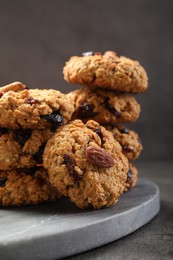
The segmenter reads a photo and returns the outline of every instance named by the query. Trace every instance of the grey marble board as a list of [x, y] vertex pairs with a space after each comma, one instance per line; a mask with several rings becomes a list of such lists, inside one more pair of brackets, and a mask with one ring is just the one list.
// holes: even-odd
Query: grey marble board
[[36, 206], [30, 206], [18, 208], [13, 207], [5, 209], [0, 207], [0, 260], [10, 259], [15, 260], [22, 260], [39, 259], [43, 260], [56, 259], [76, 254], [105, 244], [123, 237], [136, 230], [151, 220], [159, 211], [160, 206], [159, 189], [155, 184], [140, 178], [138, 186], [123, 195], [115, 206], [98, 210], [81, 210], [74, 206], [68, 199], [62, 198], [56, 203], [47, 204]]

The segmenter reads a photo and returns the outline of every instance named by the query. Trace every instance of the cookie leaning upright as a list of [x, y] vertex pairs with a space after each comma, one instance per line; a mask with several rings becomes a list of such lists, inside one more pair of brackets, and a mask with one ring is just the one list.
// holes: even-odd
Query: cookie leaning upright
[[47, 172], [41, 167], [35, 168], [27, 170], [25, 169], [9, 171], [0, 171], [0, 205], [5, 206], [15, 206], [32, 205], [36, 205], [41, 203], [53, 201], [57, 200], [61, 196], [53, 186], [50, 183]]
[[90, 52], [84, 53], [82, 57], [78, 56], [72, 56], [66, 64], [63, 71], [64, 73], [64, 78], [67, 82], [108, 89], [122, 91], [122, 92], [139, 93], [144, 92], [148, 87], [148, 78], [145, 69], [141, 66], [139, 62], [122, 56], [118, 57], [115, 52], [111, 51], [106, 51], [103, 55], [99, 52]]
[[59, 192], [68, 197], [80, 208], [87, 208], [92, 206], [95, 208], [100, 208], [104, 206], [110, 206], [115, 204], [125, 189], [128, 169], [128, 159], [122, 154], [120, 145], [107, 130], [96, 122], [92, 120], [88, 121], [85, 125], [81, 120], [74, 120], [68, 124], [60, 127], [52, 138], [48, 142], [45, 149], [43, 157], [43, 165], [48, 171], [51, 183], [56, 187]]
[[0, 170], [12, 170], [20, 168], [30, 168], [42, 164], [42, 156], [46, 142], [53, 134], [52, 130], [48, 128], [44, 129], [14, 129], [0, 128]]
[[4, 91], [4, 87], [0, 89], [0, 127], [11, 128], [25, 128], [42, 129], [46, 127], [57, 126], [61, 125], [69, 121], [74, 110], [74, 104], [70, 101], [66, 95], [57, 90], [49, 89], [25, 89], [14, 91], [8, 88], [8, 92]]

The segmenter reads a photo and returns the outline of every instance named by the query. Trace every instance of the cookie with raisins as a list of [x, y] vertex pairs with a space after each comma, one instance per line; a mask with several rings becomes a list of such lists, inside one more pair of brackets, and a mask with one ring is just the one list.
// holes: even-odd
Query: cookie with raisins
[[46, 127], [55, 127], [59, 126], [68, 122], [74, 110], [74, 105], [72, 101], [64, 94], [57, 90], [49, 89], [26, 89], [17, 92], [13, 91], [2, 92], [2, 94], [0, 97], [0, 128], [21, 128], [42, 129]]
[[115, 126], [105, 126], [107, 130], [108, 130], [112, 133], [114, 137], [120, 144], [121, 145], [123, 154], [129, 159], [127, 160], [134, 160], [138, 159], [143, 149], [138, 133], [123, 126], [117, 125]]
[[125, 188], [128, 169], [128, 160], [122, 153], [122, 149], [120, 145], [113, 137], [113, 135], [98, 123], [92, 120], [88, 121], [85, 125], [81, 120], [74, 120], [67, 124], [58, 128], [57, 131], [51, 139], [47, 142], [43, 156], [43, 164], [46, 170], [48, 171], [51, 183], [59, 192], [68, 197], [80, 208], [86, 208], [93, 207], [97, 209], [104, 206], [108, 207], [114, 205], [118, 200]]
[[95, 87], [121, 91], [121, 92], [138, 93], [144, 92], [148, 87], [148, 78], [145, 69], [141, 66], [139, 62], [122, 56], [118, 57], [115, 52], [111, 51], [106, 51], [103, 55], [98, 52], [92, 52], [84, 53], [83, 56], [72, 56], [66, 64], [63, 71], [64, 73], [64, 79], [68, 82], [78, 84], [86, 85], [91, 87]]
[[42, 164], [42, 157], [45, 145], [48, 139], [53, 135], [53, 131], [47, 128], [48, 129], [10, 129], [0, 128], [0, 170], [10, 170], [18, 168], [28, 168], [33, 167], [39, 164]]
[[127, 122], [133, 122], [137, 120], [140, 114], [141, 109], [139, 104], [136, 99], [132, 96], [125, 94], [118, 94], [112, 91], [99, 89], [97, 88], [93, 89], [86, 87], [78, 89], [67, 94], [67, 95], [75, 104], [75, 111], [72, 116], [73, 119], [80, 119], [85, 122], [90, 119], [92, 119], [102, 124], [108, 124], [110, 125], [118, 123]]
[[47, 173], [44, 169], [40, 167], [36, 169], [31, 169], [31, 171], [25, 171], [25, 169], [16, 170], [10, 171], [0, 171], [0, 205], [5, 207], [10, 206], [36, 205], [42, 203], [58, 200], [57, 199], [61, 196], [54, 187], [50, 184], [49, 178]]
[[136, 186], [138, 181], [138, 174], [139, 174], [138, 170], [135, 166], [134, 164], [130, 163], [129, 164], [129, 169], [127, 175], [126, 184], [125, 191], [127, 191]]

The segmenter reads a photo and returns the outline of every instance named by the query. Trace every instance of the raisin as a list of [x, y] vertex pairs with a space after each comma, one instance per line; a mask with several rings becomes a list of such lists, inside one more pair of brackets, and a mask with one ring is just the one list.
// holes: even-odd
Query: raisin
[[36, 182], [37, 182], [39, 186], [43, 186], [45, 184], [45, 180], [40, 176], [38, 176], [36, 180]]
[[16, 170], [20, 173], [24, 173], [29, 175], [33, 175], [38, 169], [38, 167], [32, 167], [30, 168], [19, 168]]
[[0, 99], [4, 94], [4, 92], [0, 92]]
[[4, 187], [6, 183], [7, 179], [8, 178], [4, 177], [0, 179], [0, 187]]
[[45, 147], [45, 144], [42, 144], [39, 148], [38, 152], [37, 152], [33, 155], [33, 159], [39, 164], [42, 164], [43, 162], [43, 158], [42, 158]]
[[62, 125], [63, 121], [63, 117], [60, 115], [59, 110], [57, 111], [55, 111], [48, 115], [43, 115], [40, 117], [46, 120], [50, 123], [58, 126]]
[[127, 173], [127, 182], [128, 182], [132, 181], [133, 173], [131, 169], [129, 169]]
[[25, 102], [31, 105], [34, 104], [38, 104], [41, 102], [39, 101], [38, 100], [31, 97], [30, 97], [26, 99]]
[[78, 117], [81, 118], [91, 118], [95, 116], [96, 114], [94, 111], [94, 105], [91, 103], [89, 103], [85, 102], [81, 104], [78, 108], [76, 112]]
[[103, 136], [101, 130], [101, 128], [96, 128], [95, 130], [96, 134], [100, 137], [101, 141], [102, 145], [103, 143]]
[[119, 126], [118, 129], [120, 133], [124, 134], [128, 134], [129, 133], [129, 129], [125, 127], [121, 126]]
[[106, 98], [105, 101], [105, 107], [109, 112], [113, 114], [117, 117], [120, 117], [121, 115], [121, 113], [116, 110], [109, 102], [109, 98]]
[[98, 134], [101, 139], [102, 139], [103, 135], [102, 136], [101, 128], [96, 128], [95, 131], [97, 134], [97, 136]]
[[0, 135], [6, 134], [8, 131], [8, 129], [6, 128], [0, 128]]
[[123, 150], [127, 152], [132, 152], [133, 150], [133, 148], [131, 147], [129, 147], [125, 145], [121, 145]]
[[30, 137], [32, 133], [32, 130], [30, 129], [20, 129], [18, 130], [14, 130], [14, 137], [15, 141], [16, 141], [23, 147], [25, 143]]
[[75, 161], [70, 155], [66, 154], [64, 154], [63, 157], [64, 161], [63, 162], [65, 165], [68, 171], [70, 176], [74, 178], [75, 181], [78, 181], [82, 179], [83, 177], [83, 175], [79, 175], [77, 172], [77, 170], [76, 172], [74, 168], [75, 166]]

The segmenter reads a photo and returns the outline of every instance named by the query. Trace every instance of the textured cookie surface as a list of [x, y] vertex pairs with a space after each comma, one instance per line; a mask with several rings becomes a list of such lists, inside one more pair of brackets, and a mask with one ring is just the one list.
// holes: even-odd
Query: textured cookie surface
[[126, 186], [125, 191], [127, 191], [136, 186], [138, 181], [138, 173], [139, 175], [138, 169], [133, 165], [135, 164], [129, 163], [129, 169], [127, 175]]
[[11, 91], [5, 92], [1, 92], [0, 99], [0, 127], [13, 128], [40, 128], [49, 127], [53, 125], [56, 126], [61, 125], [65, 123], [69, 120], [74, 109], [73, 103], [69, 101], [66, 95], [56, 90], [52, 90], [30, 89], [31, 90], [25, 89], [19, 92]]
[[148, 85], [148, 80], [146, 72], [142, 66], [136, 61], [129, 59], [125, 57], [118, 57], [115, 52], [108, 51], [103, 55], [100, 53], [87, 53], [82, 57], [76, 56], [72, 57], [66, 64], [64, 68], [64, 77], [66, 81], [77, 84], [81, 84], [103, 88], [106, 88], [114, 90], [118, 90], [124, 92], [138, 93], [143, 92], [147, 89]]
[[58, 128], [57, 132], [48, 142], [45, 148], [43, 159], [44, 166], [48, 171], [51, 183], [56, 187], [59, 192], [68, 197], [80, 208], [87, 208], [89, 207], [100, 208], [104, 206], [110, 206], [116, 203], [119, 197], [123, 192], [125, 188], [128, 168], [128, 159], [122, 154], [120, 145], [107, 130], [96, 122], [92, 120], [88, 121], [85, 125], [81, 120], [75, 120], [70, 123], [59, 128]]
[[28, 174], [25, 169], [9, 171], [0, 171], [0, 205], [5, 206], [15, 206], [32, 205], [36, 205], [44, 202], [53, 201], [59, 198], [60, 196], [55, 188], [53, 188], [49, 181], [48, 175], [44, 169], [36, 170], [33, 167]]
[[115, 92], [106, 90], [96, 89], [91, 89], [87, 87], [82, 88], [78, 89], [67, 94], [67, 95], [75, 104], [75, 111], [72, 117], [74, 119], [80, 119], [85, 122], [89, 119], [93, 119], [101, 124], [115, 124], [121, 122], [133, 122], [137, 120], [139, 116], [141, 111], [140, 106], [134, 97], [126, 94], [116, 94]]
[[0, 131], [0, 170], [11, 170], [17, 168], [29, 168], [37, 165], [38, 164], [42, 164], [42, 156], [46, 142], [52, 136], [53, 132], [49, 129], [37, 129], [39, 130], [33, 129], [9, 129], [1, 128]]
[[113, 135], [115, 139], [119, 142], [122, 147], [122, 151], [124, 155], [129, 159], [127, 160], [134, 160], [138, 159], [141, 153], [143, 148], [138, 134], [134, 131], [128, 129], [128, 128], [122, 126], [116, 125], [118, 126], [106, 126], [106, 129], [110, 131]]

